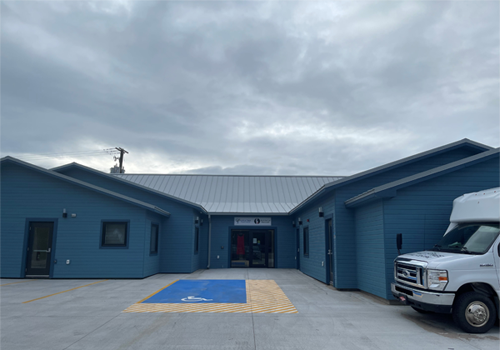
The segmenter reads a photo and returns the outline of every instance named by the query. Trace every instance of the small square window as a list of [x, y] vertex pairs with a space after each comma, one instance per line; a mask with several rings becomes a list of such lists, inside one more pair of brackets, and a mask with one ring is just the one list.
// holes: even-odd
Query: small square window
[[102, 230], [101, 247], [127, 247], [128, 222], [103, 222]]
[[152, 224], [151, 227], [150, 249], [150, 254], [157, 254], [158, 252], [158, 243], [159, 225], [157, 224]]
[[304, 256], [309, 256], [309, 228], [307, 227], [306, 226], [303, 230], [303, 252]]

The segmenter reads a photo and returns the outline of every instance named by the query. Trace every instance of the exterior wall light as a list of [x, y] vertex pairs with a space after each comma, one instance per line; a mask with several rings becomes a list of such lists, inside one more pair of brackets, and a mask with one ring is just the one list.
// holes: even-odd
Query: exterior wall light
[[302, 221], [300, 217], [298, 219], [298, 224], [299, 226], [302, 225]]
[[199, 222], [199, 217], [196, 217], [195, 222], [195, 224], [198, 224]]
[[292, 221], [292, 226], [295, 227], [296, 227], [295, 221]]
[[65, 208], [64, 208], [62, 213], [62, 217], [65, 218], [67, 218], [67, 213]]
[[203, 224], [203, 219], [201, 219], [200, 222], [200, 226], [204, 225]]
[[321, 207], [319, 207], [319, 217], [324, 217], [324, 215], [323, 208]]

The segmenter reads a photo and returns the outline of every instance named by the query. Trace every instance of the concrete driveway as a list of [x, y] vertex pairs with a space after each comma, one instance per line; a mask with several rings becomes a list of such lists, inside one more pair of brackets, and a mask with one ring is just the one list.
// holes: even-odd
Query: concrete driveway
[[[447, 315], [422, 315], [405, 306], [388, 305], [363, 292], [340, 292], [295, 270], [281, 269], [225, 269], [221, 270], [201, 270], [191, 274], [160, 274], [141, 280], [18, 280], [4, 279], [0, 280], [1, 316], [1, 350], [36, 349], [40, 350], [79, 349], [285, 349], [487, 349], [498, 349], [500, 338], [498, 324], [486, 334], [474, 335], [463, 333]], [[252, 312], [208, 313], [197, 310], [193, 312], [123, 312], [176, 280], [216, 280], [220, 279], [252, 280], [270, 280], [275, 282], [293, 306], [297, 313], [258, 313]]]

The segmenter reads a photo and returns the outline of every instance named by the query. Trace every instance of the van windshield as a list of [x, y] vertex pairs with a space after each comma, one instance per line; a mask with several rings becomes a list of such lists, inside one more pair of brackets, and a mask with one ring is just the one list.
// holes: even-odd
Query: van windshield
[[484, 254], [492, 245], [499, 233], [499, 223], [470, 223], [468, 224], [461, 224], [459, 225], [442, 237], [441, 241], [429, 250], [436, 251], [441, 251], [468, 254]]

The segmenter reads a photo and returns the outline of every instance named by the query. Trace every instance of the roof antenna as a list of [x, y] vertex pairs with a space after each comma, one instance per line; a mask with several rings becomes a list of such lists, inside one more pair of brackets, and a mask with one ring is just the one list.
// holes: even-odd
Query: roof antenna
[[[114, 155], [114, 159], [115, 161], [119, 159], [119, 173], [125, 173], [125, 171], [123, 167], [123, 163], [124, 153], [128, 153], [126, 154], [130, 153], [128, 152], [124, 149], [120, 147], [116, 147], [114, 148], [120, 152], [120, 156], [119, 158], [115, 156]], [[115, 167], [116, 169], [116, 164]]]

